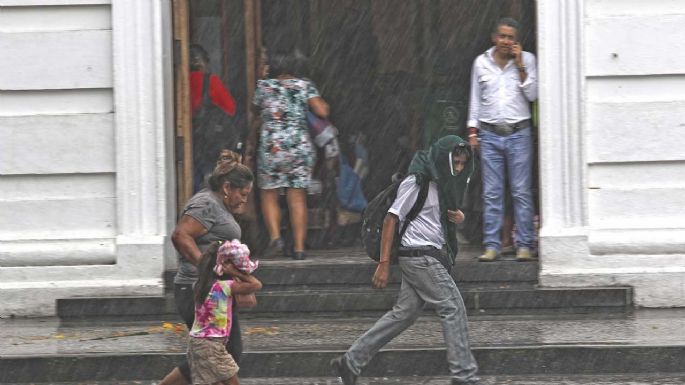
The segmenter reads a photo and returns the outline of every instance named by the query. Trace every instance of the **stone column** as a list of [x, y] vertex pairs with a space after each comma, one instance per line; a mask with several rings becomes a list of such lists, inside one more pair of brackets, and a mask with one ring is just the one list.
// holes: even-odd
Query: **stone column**
[[117, 0], [112, 3], [113, 55], [115, 120], [117, 216], [117, 265], [138, 277], [149, 277], [152, 273], [161, 276], [164, 267], [164, 253], [169, 251], [168, 235], [173, 221], [174, 195], [172, 107], [171, 49], [170, 4], [164, 0]]
[[582, 100], [584, 91], [583, 26], [583, 0], [539, 0], [538, 5], [538, 49], [540, 126], [539, 143], [541, 218], [540, 244], [541, 282], [546, 284], [545, 275], [564, 267], [575, 258], [583, 258], [588, 256], [587, 235], [586, 157], [584, 144]]

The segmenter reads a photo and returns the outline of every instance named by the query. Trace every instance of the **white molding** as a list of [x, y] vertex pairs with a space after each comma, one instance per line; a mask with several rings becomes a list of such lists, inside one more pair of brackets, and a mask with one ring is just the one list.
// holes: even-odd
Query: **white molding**
[[115, 105], [117, 192], [118, 235], [128, 237], [166, 235], [168, 190], [173, 189], [167, 178], [168, 139], [167, 130], [169, 105], [164, 92], [169, 83], [165, 82], [165, 68], [170, 57], [164, 55], [165, 39], [171, 39], [163, 19], [168, 2], [163, 0], [140, 1], [136, 0], [118, 0], [112, 4], [113, 30], [114, 97]]
[[113, 0], [0, 0], [0, 6], [19, 6], [23, 7], [28, 6], [62, 6], [85, 5], [104, 5], [111, 4]]
[[542, 227], [555, 232], [571, 228], [582, 228], [587, 225], [586, 168], [584, 144], [583, 117], [584, 88], [583, 31], [583, 0], [538, 0], [538, 15], [539, 95], [540, 117], [540, 179], [542, 222]]
[[173, 137], [169, 128], [173, 126], [173, 101], [171, 95], [172, 82], [171, 75], [172, 58], [170, 47], [172, 40], [170, 19], [170, 3], [166, 0], [117, 0], [112, 6], [114, 88], [116, 140], [117, 244], [117, 264], [125, 275], [137, 276], [141, 278], [159, 278], [164, 270], [164, 257], [169, 251], [169, 233], [173, 212], [168, 208], [174, 206], [174, 179], [168, 176], [173, 173]]
[[110, 238], [78, 239], [53, 239], [0, 241], [0, 266], [7, 267], [50, 266], [89, 265], [105, 265], [115, 263], [115, 253], [114, 240]]

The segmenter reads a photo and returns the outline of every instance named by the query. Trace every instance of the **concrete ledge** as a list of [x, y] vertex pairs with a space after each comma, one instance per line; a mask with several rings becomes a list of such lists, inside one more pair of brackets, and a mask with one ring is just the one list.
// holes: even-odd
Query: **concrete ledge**
[[[55, 301], [60, 298], [110, 296], [162, 296], [164, 292], [164, 284], [163, 280], [164, 264], [163, 253], [169, 237], [159, 236], [121, 237], [116, 238], [116, 263], [107, 265], [41, 266], [0, 267], [0, 316], [52, 316], [57, 315]], [[40, 295], [35, 295], [39, 289]]]
[[[157, 279], [102, 280], [67, 281], [13, 282], [0, 284], [0, 302], [3, 306], [0, 310], [0, 317], [21, 316], [53, 316], [57, 314], [57, 307], [56, 303], [58, 299], [79, 296], [99, 296], [104, 294], [126, 296], [161, 296], [164, 290], [161, 277]], [[41, 295], [36, 295], [37, 291]]]
[[[562, 288], [540, 289], [483, 289], [465, 290], [461, 292], [466, 308], [473, 311], [523, 309], [569, 309], [577, 307], [585, 309], [590, 308], [602, 309], [613, 308], [626, 309], [632, 306], [630, 288], [618, 287], [614, 288], [589, 288], [567, 289]], [[388, 310], [393, 306], [398, 291], [386, 289], [378, 292], [368, 288], [354, 292], [347, 291], [324, 293], [272, 292], [258, 294], [258, 306], [246, 312], [329, 312], [348, 312], [355, 311]]]
[[[468, 289], [462, 288], [461, 292], [467, 311], [476, 313], [485, 311], [498, 313], [545, 310], [583, 313], [597, 311], [621, 312], [632, 308], [632, 290], [628, 287], [562, 288], [491, 288], [476, 287]], [[325, 290], [297, 289], [266, 291], [257, 294], [258, 304], [255, 308], [242, 310], [246, 313], [294, 314], [324, 312], [347, 313], [389, 310], [395, 302], [398, 287], [375, 290], [368, 288], [329, 288]], [[57, 313], [63, 318], [107, 316], [157, 315], [162, 314], [177, 315], [172, 293], [167, 292], [164, 297], [102, 297], [61, 299], [57, 301]]]
[[685, 254], [685, 229], [592, 229], [589, 234], [588, 243], [590, 253], [594, 255], [617, 254], [657, 255], [672, 254]]
[[660, 272], [622, 273], [620, 268], [612, 272], [603, 272], [588, 270], [542, 271], [540, 277], [540, 285], [547, 287], [581, 287], [598, 285], [613, 286], [629, 286], [633, 287], [635, 305], [643, 307], [685, 307], [685, 270], [671, 272], [665, 271]]
[[[680, 372], [685, 365], [685, 346], [597, 346], [577, 345], [573, 346], [543, 346], [474, 348], [473, 352], [479, 364], [481, 374], [585, 374], [658, 372], [667, 373]], [[0, 382], [58, 382], [160, 379], [184, 358], [185, 353], [132, 353], [119, 354], [58, 355], [25, 357], [0, 357]], [[274, 378], [331, 376], [329, 361], [344, 351], [272, 352], [245, 352], [241, 362], [241, 377], [269, 377]], [[444, 375], [448, 373], [445, 361], [445, 348], [429, 349], [398, 349], [381, 351], [363, 372], [363, 376], [425, 376]]]
[[100, 239], [79, 239], [57, 240], [34, 240], [0, 241], [0, 266], [7, 267], [36, 266], [94, 265], [114, 264], [116, 262], [114, 240], [110, 238]]
[[[296, 266], [278, 265], [266, 260], [254, 274], [267, 286], [286, 285], [349, 284], [370, 284], [370, 283], [377, 264], [364, 261], [357, 264], [313, 264]], [[451, 274], [457, 283], [474, 282], [533, 282], [537, 280], [538, 266], [536, 262], [499, 261], [492, 263], [485, 263], [474, 261], [457, 260]], [[392, 265], [390, 281], [399, 283], [401, 278], [399, 267]]]

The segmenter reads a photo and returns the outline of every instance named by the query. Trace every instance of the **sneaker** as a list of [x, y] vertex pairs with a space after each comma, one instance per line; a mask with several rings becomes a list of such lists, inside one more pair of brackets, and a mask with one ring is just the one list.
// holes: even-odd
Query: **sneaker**
[[481, 255], [478, 259], [479, 261], [484, 262], [490, 262], [495, 261], [498, 255], [497, 251], [494, 249], [486, 249], [483, 255]]
[[519, 261], [530, 261], [534, 259], [534, 258], [530, 249], [526, 247], [521, 247], [517, 249], [516, 256], [516, 260]]
[[305, 257], [305, 253], [302, 251], [298, 252], [294, 252], [292, 256], [292, 259], [297, 260], [303, 260], [307, 257]]
[[330, 364], [334, 371], [341, 379], [344, 385], [356, 385], [357, 376], [351, 370], [347, 364], [347, 361], [344, 355], [342, 355], [330, 361]]
[[269, 258], [274, 257], [276, 257], [280, 255], [283, 255], [284, 243], [282, 239], [280, 238], [276, 238], [278, 239], [271, 240], [271, 241], [267, 247], [263, 254], [263, 257]]
[[478, 379], [470, 381], [466, 381], [466, 382], [455, 379], [452, 379], [451, 381], [451, 385], [485, 385]]

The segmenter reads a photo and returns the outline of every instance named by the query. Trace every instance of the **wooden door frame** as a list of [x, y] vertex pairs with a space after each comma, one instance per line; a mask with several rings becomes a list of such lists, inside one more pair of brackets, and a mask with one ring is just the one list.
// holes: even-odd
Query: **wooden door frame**
[[185, 203], [192, 196], [193, 190], [192, 143], [192, 119], [190, 105], [189, 60], [189, 7], [188, 0], [173, 0], [173, 37], [174, 41], [173, 50], [174, 61], [175, 111], [175, 144], [177, 207], [177, 212], [180, 213]]
[[[173, 11], [174, 69], [175, 78], [174, 82], [175, 94], [175, 148], [176, 170], [177, 212], [181, 212], [184, 205], [193, 193], [192, 138], [192, 113], [190, 107], [189, 58], [190, 32], [190, 17], [189, 0], [172, 0]], [[254, 149], [257, 141], [257, 130], [255, 126], [258, 120], [253, 111], [251, 104], [261, 64], [258, 59], [261, 52], [261, 0], [243, 0], [244, 4], [246, 77], [247, 98], [245, 105], [249, 130], [245, 146], [249, 149]], [[248, 211], [255, 214], [254, 199], [250, 199]]]
[[[246, 104], [248, 131], [246, 140], [244, 153], [248, 155], [247, 164], [254, 172], [256, 168], [255, 156], [258, 137], [257, 138], [259, 120], [252, 105], [254, 95], [257, 81], [260, 76], [262, 62], [257, 58], [261, 58], [262, 52], [261, 13], [261, 0], [244, 0], [245, 49], [246, 81]], [[257, 213], [257, 209], [255, 203], [256, 190], [254, 187], [248, 199], [245, 215], [256, 221]]]

